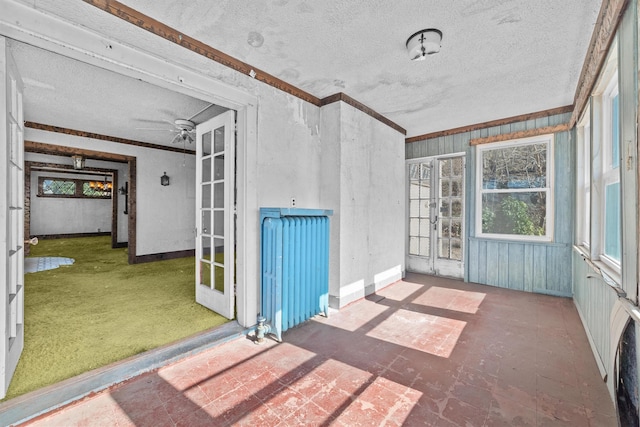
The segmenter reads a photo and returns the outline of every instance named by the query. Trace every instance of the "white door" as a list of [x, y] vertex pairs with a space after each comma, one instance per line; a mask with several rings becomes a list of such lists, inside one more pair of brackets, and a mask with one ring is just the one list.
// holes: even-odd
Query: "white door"
[[0, 110], [1, 119], [0, 131], [2, 139], [0, 146], [0, 224], [7, 232], [0, 232], [0, 287], [2, 291], [0, 296], [2, 309], [0, 313], [0, 327], [2, 331], [0, 349], [0, 398], [4, 398], [24, 346], [24, 229], [24, 157], [22, 95], [23, 86], [20, 76], [6, 45], [6, 39], [0, 37], [0, 68], [2, 75], [0, 85], [2, 95]]
[[196, 301], [210, 309], [230, 319], [234, 318], [235, 216], [234, 210], [235, 176], [235, 112], [230, 110], [196, 127], [196, 179], [197, 183], [196, 196]]
[[426, 158], [407, 162], [408, 172], [409, 221], [407, 261], [407, 269], [415, 272], [460, 278], [464, 275], [463, 253], [464, 195], [464, 155]]

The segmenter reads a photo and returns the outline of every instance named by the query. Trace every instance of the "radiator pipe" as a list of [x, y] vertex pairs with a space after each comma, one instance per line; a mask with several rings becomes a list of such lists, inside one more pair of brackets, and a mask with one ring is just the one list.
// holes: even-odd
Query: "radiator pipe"
[[257, 343], [261, 345], [264, 341], [264, 339], [265, 335], [271, 332], [271, 328], [269, 324], [266, 323], [266, 319], [264, 316], [258, 315], [257, 320], [258, 324], [256, 329], [256, 333]]

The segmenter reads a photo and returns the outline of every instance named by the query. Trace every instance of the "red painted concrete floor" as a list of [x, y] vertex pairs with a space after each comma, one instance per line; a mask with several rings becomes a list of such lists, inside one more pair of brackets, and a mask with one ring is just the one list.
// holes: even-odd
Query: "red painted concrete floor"
[[29, 423], [33, 426], [222, 426], [233, 425], [262, 426], [423, 426], [616, 426], [615, 410], [594, 360], [572, 300], [506, 290], [419, 275], [408, 275], [406, 279], [332, 314], [329, 318], [319, 317], [285, 333], [282, 344], [269, 340], [261, 346], [244, 337], [136, 378]]

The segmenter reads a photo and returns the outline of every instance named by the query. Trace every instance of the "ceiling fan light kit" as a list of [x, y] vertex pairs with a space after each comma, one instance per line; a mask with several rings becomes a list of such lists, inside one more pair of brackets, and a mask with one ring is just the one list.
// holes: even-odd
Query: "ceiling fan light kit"
[[194, 132], [195, 128], [195, 123], [189, 120], [181, 119], [177, 119], [173, 122], [175, 126], [179, 132], [174, 138], [172, 144], [179, 141], [192, 143], [194, 140], [190, 134]]

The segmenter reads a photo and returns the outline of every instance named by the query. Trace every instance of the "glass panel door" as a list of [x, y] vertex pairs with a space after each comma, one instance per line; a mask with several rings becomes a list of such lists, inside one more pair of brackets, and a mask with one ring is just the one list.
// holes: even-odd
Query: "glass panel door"
[[7, 178], [2, 184], [5, 190], [0, 190], [0, 209], [5, 220], [5, 238], [0, 244], [0, 273], [0, 292], [4, 293], [2, 313], [0, 320], [1, 339], [0, 346], [0, 399], [4, 398], [21, 355], [24, 345], [24, 244], [24, 128], [23, 105], [23, 85], [15, 63], [7, 49], [6, 40], [0, 36], [0, 67], [4, 72], [0, 84], [5, 97], [0, 107], [0, 114], [7, 130], [7, 142], [0, 145], [0, 176]]
[[234, 185], [235, 148], [234, 111], [229, 111], [197, 126], [197, 158], [196, 175], [198, 180], [196, 195], [197, 210], [196, 259], [196, 301], [216, 312], [230, 319], [234, 317], [234, 241]]
[[407, 269], [410, 271], [454, 277], [463, 277], [463, 257], [464, 191], [464, 156], [435, 157], [409, 161], [407, 166], [408, 180], [408, 232]]

